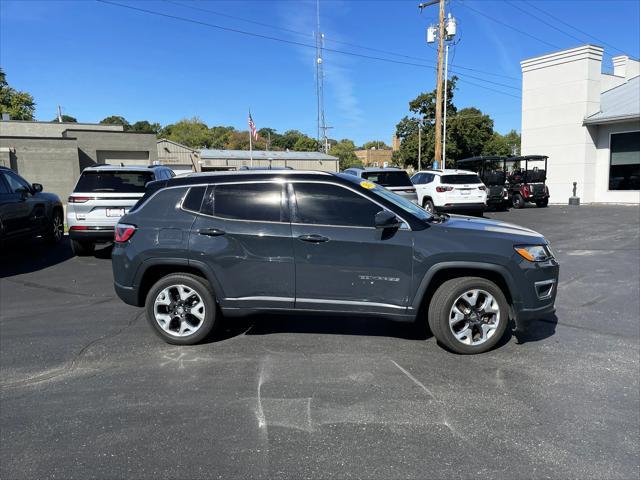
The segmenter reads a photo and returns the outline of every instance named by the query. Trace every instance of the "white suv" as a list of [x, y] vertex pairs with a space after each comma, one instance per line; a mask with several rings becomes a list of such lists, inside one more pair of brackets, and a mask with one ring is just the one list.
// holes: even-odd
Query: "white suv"
[[430, 212], [460, 211], [465, 212], [483, 212], [486, 207], [487, 192], [486, 187], [476, 173], [469, 171], [453, 169], [442, 170], [434, 169], [418, 172], [411, 177], [412, 183], [415, 185], [419, 203], [423, 208]]
[[84, 169], [72, 193], [68, 198], [67, 211], [67, 222], [72, 249], [76, 255], [86, 255], [92, 253], [96, 243], [112, 242], [114, 235], [114, 228], [120, 218], [129, 211], [144, 194], [146, 184], [151, 181], [172, 178], [175, 174], [170, 168], [162, 166], [123, 166], [100, 165]]

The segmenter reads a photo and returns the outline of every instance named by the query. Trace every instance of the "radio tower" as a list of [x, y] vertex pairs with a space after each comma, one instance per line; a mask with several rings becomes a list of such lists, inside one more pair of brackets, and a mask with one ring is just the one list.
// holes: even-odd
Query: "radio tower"
[[325, 123], [323, 81], [324, 76], [323, 71], [323, 43], [324, 35], [320, 31], [320, 11], [319, 0], [317, 0], [316, 5], [317, 22], [316, 37], [316, 82], [317, 104], [317, 141], [320, 149], [327, 153], [328, 149], [328, 139], [326, 134], [328, 128]]

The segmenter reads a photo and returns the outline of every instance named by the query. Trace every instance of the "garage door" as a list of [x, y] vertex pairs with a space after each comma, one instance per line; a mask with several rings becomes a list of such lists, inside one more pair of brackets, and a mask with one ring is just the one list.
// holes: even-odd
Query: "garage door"
[[117, 165], [123, 164], [126, 165], [149, 165], [149, 151], [125, 151], [103, 150], [96, 151], [98, 163], [105, 163]]

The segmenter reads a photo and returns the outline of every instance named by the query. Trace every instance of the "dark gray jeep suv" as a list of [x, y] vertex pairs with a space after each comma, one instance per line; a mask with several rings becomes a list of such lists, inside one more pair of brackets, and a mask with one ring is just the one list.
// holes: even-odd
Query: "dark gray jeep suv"
[[503, 335], [510, 317], [520, 321], [553, 312], [559, 268], [546, 240], [532, 230], [500, 222], [467, 217], [434, 215], [376, 184], [351, 175], [296, 171], [248, 171], [190, 175], [150, 183], [143, 199], [116, 225], [113, 265], [116, 292], [128, 305], [145, 306], [149, 322], [157, 333], [169, 343], [186, 345], [201, 341], [219, 321], [219, 315], [231, 316], [260, 311], [328, 312], [384, 316], [402, 321], [427, 320], [438, 342], [458, 353], [481, 353], [493, 347]]

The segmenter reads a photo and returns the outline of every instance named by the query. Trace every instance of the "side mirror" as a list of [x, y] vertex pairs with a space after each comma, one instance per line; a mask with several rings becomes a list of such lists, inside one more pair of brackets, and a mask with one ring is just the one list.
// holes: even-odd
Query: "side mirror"
[[33, 183], [32, 186], [33, 191], [37, 193], [42, 192], [43, 188], [43, 185], [38, 183]]
[[375, 227], [382, 229], [395, 229], [400, 227], [402, 223], [395, 214], [387, 210], [382, 210], [375, 215]]

